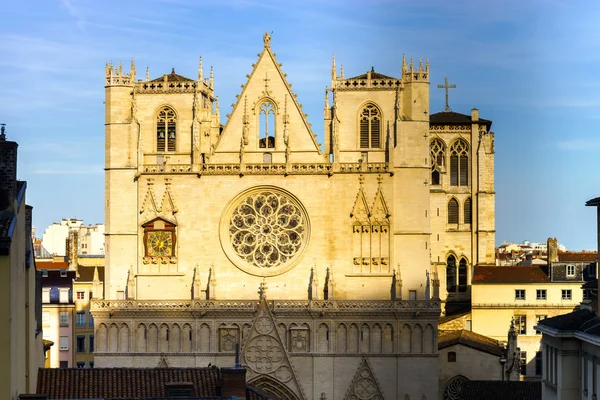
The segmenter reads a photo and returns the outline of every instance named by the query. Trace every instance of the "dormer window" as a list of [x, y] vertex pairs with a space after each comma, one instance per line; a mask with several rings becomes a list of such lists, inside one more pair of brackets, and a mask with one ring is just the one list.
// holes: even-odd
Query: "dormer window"
[[575, 275], [575, 265], [571, 264], [570, 264], [566, 266], [566, 276], [569, 277], [574, 277]]
[[378, 108], [373, 104], [368, 104], [361, 110], [359, 127], [360, 147], [361, 149], [376, 148], [381, 148], [381, 114]]

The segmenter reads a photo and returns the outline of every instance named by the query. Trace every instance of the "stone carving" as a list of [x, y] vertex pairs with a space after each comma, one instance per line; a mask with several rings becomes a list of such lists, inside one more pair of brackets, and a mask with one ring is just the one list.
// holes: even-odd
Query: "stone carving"
[[261, 300], [247, 340], [242, 349], [242, 364], [247, 366], [249, 380], [252, 381], [260, 382], [262, 376], [269, 376], [284, 384], [296, 394], [297, 398], [302, 399], [306, 398], [298, 382], [292, 365], [289, 359], [278, 329], [275, 329], [276, 323], [264, 297]]
[[236, 328], [222, 328], [219, 330], [220, 336], [219, 347], [219, 351], [224, 352], [230, 352], [235, 351], [235, 347], [237, 343], [238, 329]]
[[245, 196], [238, 201], [232, 212], [227, 228], [231, 245], [235, 255], [244, 262], [260, 269], [274, 268], [287, 264], [297, 255], [307, 240], [307, 218], [303, 210], [289, 197], [283, 193], [272, 190], [260, 190]]
[[453, 378], [447, 383], [442, 396], [442, 400], [456, 400], [460, 399], [462, 388], [463, 383], [469, 380], [465, 377], [460, 375]]
[[364, 358], [357, 372], [354, 377], [347, 394], [345, 398], [349, 400], [383, 400], [384, 396], [367, 360]]

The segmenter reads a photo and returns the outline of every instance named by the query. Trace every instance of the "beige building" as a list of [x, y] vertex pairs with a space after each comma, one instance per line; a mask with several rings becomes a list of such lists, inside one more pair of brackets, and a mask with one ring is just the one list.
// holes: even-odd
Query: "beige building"
[[17, 143], [6, 140], [5, 128], [3, 123], [0, 132], [0, 315], [2, 319], [0, 327], [0, 399], [16, 400], [20, 394], [35, 393], [38, 369], [44, 365], [44, 346], [42, 341], [41, 310], [40, 278], [36, 273], [31, 236], [32, 207], [26, 205], [26, 182], [17, 180]]
[[109, 64], [106, 69], [106, 266], [104, 299], [92, 302], [96, 333], [95, 366], [230, 366], [239, 343], [243, 363], [247, 366], [249, 383], [287, 399], [388, 398], [437, 398], [437, 319], [441, 310], [439, 280], [456, 301], [468, 300], [471, 268], [476, 263], [494, 263], [493, 135], [490, 121], [480, 120], [476, 109], [469, 116], [447, 111], [429, 116], [429, 64], [402, 61], [399, 78], [373, 71], [347, 79], [332, 63], [331, 84], [324, 93], [324, 144], [320, 144], [271, 48], [270, 35], [264, 34], [264, 48], [223, 127], [212, 72], [205, 78], [201, 60], [195, 80], [174, 73], [138, 80], [133, 61], [129, 73]]
[[549, 274], [538, 266], [512, 266], [508, 267], [477, 267], [473, 278], [472, 301], [472, 331], [500, 341], [506, 341], [506, 332], [513, 319], [517, 331], [521, 362], [521, 379], [542, 379], [542, 364], [541, 333], [534, 328], [540, 320], [571, 312], [579, 305], [583, 297], [582, 285], [583, 281], [581, 269], [576, 270], [573, 277], [564, 277], [559, 274], [559, 268]]
[[67, 243], [70, 237], [76, 232], [78, 236], [76, 247], [80, 255], [104, 255], [104, 224], [84, 225], [82, 220], [71, 218], [69, 219], [63, 218], [60, 223], [56, 222], [46, 228], [42, 237], [42, 243], [43, 249], [52, 255], [63, 256], [70, 256], [68, 249]]
[[94, 290], [98, 291], [100, 297], [102, 292], [102, 283], [104, 279], [104, 257], [96, 256], [83, 256], [78, 258], [76, 276], [73, 282], [73, 298], [75, 306], [74, 313], [74, 332], [73, 337], [74, 355], [73, 366], [79, 368], [94, 368], [94, 363], [95, 340], [94, 319], [90, 311], [91, 301], [94, 295]]

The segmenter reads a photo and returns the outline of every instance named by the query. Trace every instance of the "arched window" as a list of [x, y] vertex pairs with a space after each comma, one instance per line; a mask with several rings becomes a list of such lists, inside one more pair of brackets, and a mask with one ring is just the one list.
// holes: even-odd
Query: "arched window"
[[164, 151], [176, 151], [176, 116], [174, 110], [169, 107], [164, 107], [159, 110], [157, 118], [157, 151], [161, 152]]
[[461, 258], [458, 269], [458, 288], [459, 292], [466, 292], [467, 288], [467, 263], [465, 259]]
[[464, 206], [464, 224], [471, 224], [472, 220], [472, 203], [471, 198], [467, 198], [465, 201]]
[[446, 282], [447, 292], [451, 293], [456, 291], [456, 258], [452, 255], [450, 255], [447, 260], [446, 277]]
[[433, 139], [430, 144], [430, 153], [432, 174], [431, 179], [431, 185], [441, 185], [441, 174], [445, 172], [445, 146], [443, 142], [439, 139]]
[[273, 103], [266, 101], [261, 104], [260, 108], [259, 117], [259, 127], [260, 131], [259, 148], [275, 148], [275, 109]]
[[468, 186], [468, 144], [462, 138], [454, 142], [450, 149], [450, 164], [451, 186]]
[[459, 208], [458, 201], [454, 198], [453, 198], [449, 201], [448, 206], [448, 224], [458, 224], [458, 220]]
[[380, 148], [381, 146], [380, 140], [381, 136], [380, 129], [381, 131], [381, 116], [377, 107], [372, 104], [368, 104], [362, 111], [360, 117], [360, 148]]

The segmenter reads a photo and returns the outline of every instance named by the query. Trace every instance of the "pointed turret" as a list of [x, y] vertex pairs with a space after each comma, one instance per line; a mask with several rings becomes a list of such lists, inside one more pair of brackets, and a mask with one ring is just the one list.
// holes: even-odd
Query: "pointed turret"
[[[336, 79], [336, 75], [337, 73], [336, 68], [335, 55], [333, 55], [332, 58], [332, 68], [331, 73], [332, 81], [335, 81]], [[333, 83], [332, 86], [334, 86]]]
[[309, 296], [309, 300], [318, 300], [318, 279], [316, 271], [316, 268], [312, 267], [311, 266], [310, 275], [310, 279], [308, 292]]
[[214, 265], [214, 263], [211, 267], [210, 271], [209, 286], [209, 298], [212, 300], [216, 299], [216, 288], [217, 284], [216, 275], [216, 269]]
[[334, 298], [335, 282], [333, 272], [333, 266], [331, 265], [327, 268], [326, 279], [326, 285], [325, 287], [327, 291], [327, 300], [334, 300], [335, 296]]
[[146, 82], [149, 82], [150, 79], [149, 68], [148, 66], [146, 69]]
[[408, 68], [405, 55], [403, 52], [402, 61], [402, 74], [404, 74], [408, 72]]
[[134, 83], [135, 83], [136, 79], [136, 70], [134, 58], [132, 57], [130, 69], [131, 82]]
[[94, 270], [92, 285], [92, 298], [95, 299], [100, 299], [101, 297], [101, 282], [99, 278], [99, 276], [98, 267], [96, 266]]
[[434, 269], [432, 273], [432, 281], [433, 293], [432, 300], [440, 300], [439, 293], [440, 283], [438, 274], [437, 270], [437, 266], [434, 266]]
[[422, 57], [420, 57], [419, 66], [419, 71], [423, 72], [422, 71], [424, 70], [423, 66], [423, 62]]
[[214, 89], [214, 71], [212, 65], [210, 69], [209, 87], [212, 89]]
[[131, 263], [128, 275], [127, 286], [127, 299], [130, 300], [135, 299], [135, 282], [133, 274], [133, 266]]
[[198, 81], [200, 84], [203, 80], [203, 63], [202, 56], [200, 56], [199, 59], [198, 76]]
[[344, 66], [342, 63], [341, 68], [341, 80], [342, 80], [346, 79], [344, 77]]
[[197, 263], [196, 266], [194, 270], [193, 285], [192, 296], [193, 294], [193, 299], [198, 300], [196, 299], [201, 299], [201, 284], [200, 273], [199, 268]]

